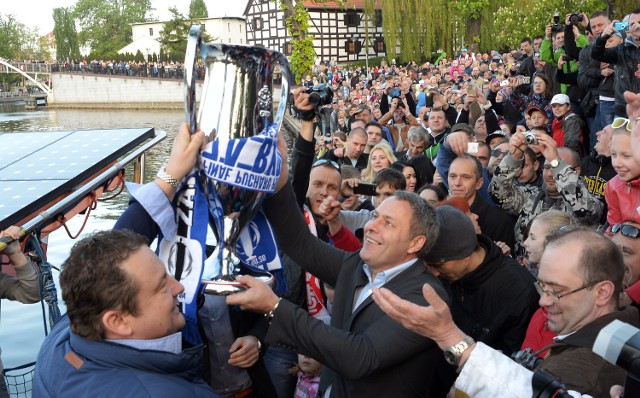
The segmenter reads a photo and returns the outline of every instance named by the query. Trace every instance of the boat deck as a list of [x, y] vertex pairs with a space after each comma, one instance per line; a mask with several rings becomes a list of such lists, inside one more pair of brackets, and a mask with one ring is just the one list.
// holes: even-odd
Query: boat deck
[[154, 128], [138, 128], [132, 129], [93, 130], [20, 133], [0, 133], [0, 220], [0, 231], [11, 225], [19, 225], [78, 189], [87, 181], [118, 161], [123, 156], [156, 135]]

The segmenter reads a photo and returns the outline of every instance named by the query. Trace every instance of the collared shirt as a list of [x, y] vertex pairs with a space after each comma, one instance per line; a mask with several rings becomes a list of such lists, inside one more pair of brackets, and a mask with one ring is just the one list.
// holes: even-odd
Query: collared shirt
[[[417, 259], [411, 259], [411, 260], [376, 274], [374, 279], [372, 281], [372, 275], [373, 273], [371, 269], [367, 264], [363, 264], [362, 268], [368, 279], [369, 283], [364, 286], [357, 288], [354, 294], [354, 303], [352, 308], [352, 312], [356, 310], [372, 293], [372, 289], [381, 287], [391, 280], [414, 263]], [[326, 388], [323, 398], [327, 398], [330, 396], [332, 385], [331, 385]]]
[[379, 272], [375, 275], [375, 279], [372, 280], [373, 271], [371, 269], [367, 264], [363, 264], [363, 271], [367, 276], [369, 283], [362, 287], [357, 288], [355, 292], [352, 312], [355, 311], [362, 302], [371, 295], [373, 288], [378, 288], [384, 285], [415, 262], [415, 258], [387, 270]]
[[182, 332], [178, 332], [173, 334], [159, 338], [153, 339], [106, 339], [104, 340], [142, 350], [151, 350], [167, 352], [178, 354], [182, 351]]

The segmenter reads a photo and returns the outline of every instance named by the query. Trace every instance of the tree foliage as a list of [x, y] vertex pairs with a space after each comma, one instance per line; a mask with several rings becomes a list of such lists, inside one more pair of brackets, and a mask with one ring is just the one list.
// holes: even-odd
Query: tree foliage
[[51, 57], [48, 50], [48, 43], [46, 37], [41, 37], [37, 28], [30, 28], [11, 14], [4, 15], [0, 13], [0, 57], [17, 60], [31, 60], [35, 59], [39, 60], [50, 59]]
[[189, 18], [193, 20], [193, 19], [204, 18], [208, 18], [208, 11], [204, 0], [191, 0], [189, 7]]
[[[160, 33], [161, 55], [160, 61], [164, 61], [168, 59], [175, 61], [183, 61], [185, 56], [188, 35], [190, 29], [193, 24], [200, 24], [197, 20], [187, 18], [178, 11], [176, 7], [170, 7], [169, 10], [172, 16], [171, 20], [167, 21], [164, 25]], [[202, 32], [202, 37], [205, 42], [210, 42], [214, 40], [206, 32]]]
[[146, 14], [151, 11], [151, 0], [78, 0], [73, 9], [73, 16], [78, 22], [81, 29], [80, 35], [80, 43], [90, 45], [94, 54], [113, 54], [131, 42], [132, 34], [129, 24], [147, 21]]
[[[388, 59], [396, 58], [401, 62], [413, 60], [430, 59], [432, 53], [441, 50], [447, 51], [453, 47], [457, 17], [455, 15], [454, 2], [446, 0], [399, 0], [391, 2], [382, 0], [381, 5], [383, 24], [383, 29]], [[371, 2], [376, 0], [365, 0]]]
[[508, 0], [499, 7], [495, 15], [495, 19], [502, 22], [501, 30], [495, 31], [495, 45], [502, 48], [511, 47], [517, 48], [522, 37], [532, 37], [536, 35], [544, 35], [544, 31], [547, 24], [553, 24], [553, 14], [558, 11], [561, 16], [560, 20], [563, 25], [565, 14], [580, 11], [584, 12], [588, 15], [596, 11], [606, 9], [606, 2], [602, 0], [538, 0], [534, 2], [523, 0]]
[[[284, 14], [287, 31], [291, 37], [292, 53], [290, 57], [290, 66], [296, 82], [296, 84], [301, 84], [302, 80], [306, 75], [311, 73], [317, 55], [313, 43], [313, 36], [309, 35], [309, 24], [310, 16], [300, 0], [294, 5], [292, 0], [276, 0]], [[318, 0], [320, 4], [324, 0]]]
[[72, 60], [80, 58], [80, 54], [77, 34], [74, 20], [69, 9], [60, 7], [62, 8], [54, 8], [53, 11], [54, 27], [53, 32], [56, 43], [56, 59], [62, 61], [67, 59]]

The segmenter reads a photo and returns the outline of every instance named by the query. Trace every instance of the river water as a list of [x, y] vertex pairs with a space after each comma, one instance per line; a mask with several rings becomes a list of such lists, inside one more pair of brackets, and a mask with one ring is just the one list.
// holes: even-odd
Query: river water
[[[102, 129], [152, 127], [167, 132], [169, 137], [147, 153], [145, 181], [150, 181], [170, 153], [172, 140], [184, 118], [184, 112], [177, 110], [92, 110], [60, 109], [40, 109], [36, 111], [24, 111], [24, 105], [12, 105], [0, 104], [0, 132], [67, 131], [87, 129]], [[34, 361], [44, 337], [43, 315], [40, 304], [28, 305], [2, 300], [0, 319], [0, 346], [2, 350], [2, 359], [6, 369]], [[99, 203], [97, 209], [93, 211], [80, 238], [93, 231], [107, 229], [111, 229], [115, 221], [127, 205], [128, 196], [125, 192], [112, 201]], [[48, 259], [53, 266], [59, 266], [66, 258], [75, 240], [69, 238], [62, 227], [49, 236]], [[71, 231], [75, 233], [82, 225], [83, 215], [78, 215], [68, 222]], [[59, 299], [61, 310], [64, 314], [63, 301]], [[53, 273], [57, 281], [57, 270]], [[3, 144], [0, 140], [0, 151]], [[7, 200], [0, 197], [0, 201]]]

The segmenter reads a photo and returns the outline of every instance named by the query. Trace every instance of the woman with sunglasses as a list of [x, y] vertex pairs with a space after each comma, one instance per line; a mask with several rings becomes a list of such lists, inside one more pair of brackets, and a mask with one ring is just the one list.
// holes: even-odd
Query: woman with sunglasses
[[631, 143], [631, 126], [628, 119], [622, 118], [616, 118], [611, 126], [613, 130], [610, 146], [611, 156], [611, 161], [616, 174], [605, 186], [605, 198], [608, 207], [607, 220], [610, 226], [620, 223], [625, 220], [640, 221], [640, 213], [636, 210], [640, 204], [640, 165], [634, 160], [633, 151]]

